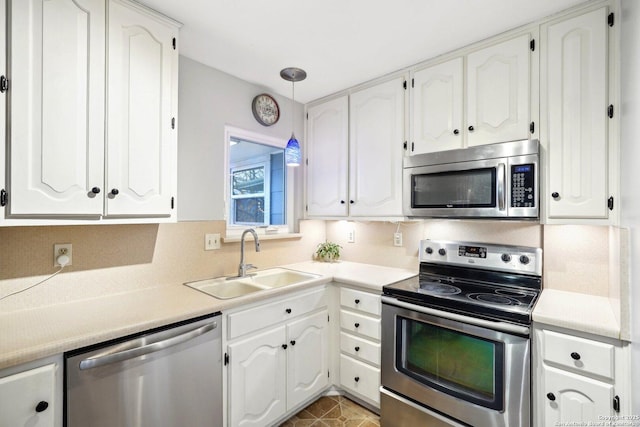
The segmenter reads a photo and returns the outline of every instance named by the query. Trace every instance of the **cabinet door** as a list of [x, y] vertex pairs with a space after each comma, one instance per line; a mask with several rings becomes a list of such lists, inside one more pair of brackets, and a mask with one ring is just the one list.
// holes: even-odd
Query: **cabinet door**
[[315, 314], [290, 323], [287, 327], [287, 333], [289, 341], [287, 367], [287, 410], [291, 409], [322, 391], [328, 386], [328, 311], [324, 310]]
[[550, 367], [544, 366], [543, 371], [545, 387], [543, 391], [547, 396], [542, 397], [545, 406], [544, 411], [545, 426], [552, 426], [562, 422], [585, 422], [583, 423], [601, 421], [601, 416], [613, 415], [612, 403], [614, 396], [613, 385]]
[[412, 88], [412, 141], [411, 154], [416, 154], [449, 150], [463, 147], [462, 111], [463, 91], [463, 58], [458, 58], [418, 71], [413, 75]]
[[547, 57], [543, 72], [547, 77], [543, 81], [543, 115], [547, 121], [549, 179], [547, 191], [548, 217], [553, 218], [607, 218], [608, 178], [607, 163], [608, 144], [607, 135], [607, 71], [608, 67], [607, 46], [607, 9], [603, 8], [547, 27]]
[[348, 186], [348, 99], [346, 95], [308, 109], [307, 136], [307, 215], [312, 216], [346, 216], [348, 212], [347, 196]]
[[0, 425], [8, 426], [52, 427], [57, 425], [55, 409], [58, 405], [55, 401], [55, 384], [56, 364], [51, 364], [1, 378], [0, 379]]
[[283, 347], [286, 343], [286, 333], [284, 325], [271, 330], [255, 335], [250, 338], [228, 345], [230, 362], [228, 382], [229, 386], [229, 414], [231, 426], [267, 426], [286, 412], [286, 351]]
[[103, 186], [105, 43], [105, 3], [99, 0], [12, 0], [10, 8], [11, 90], [10, 105], [11, 124], [10, 143], [10, 214], [18, 216], [31, 215], [101, 215], [103, 208], [102, 194], [96, 194], [91, 190], [101, 191]]
[[350, 98], [350, 139], [349, 162], [350, 166], [349, 205], [350, 216], [402, 216], [402, 165], [404, 134], [404, 100], [405, 90], [403, 86], [404, 78], [396, 78], [384, 83], [353, 93]]
[[108, 94], [107, 173], [105, 178], [106, 216], [126, 215], [171, 216], [176, 167], [175, 146], [172, 142], [175, 122], [172, 107], [173, 88], [176, 83], [178, 55], [173, 43], [178, 29], [166, 23], [117, 0], [109, 2]]
[[529, 138], [530, 108], [530, 36], [527, 34], [469, 54], [467, 60], [467, 117], [468, 145], [472, 146], [524, 139]]

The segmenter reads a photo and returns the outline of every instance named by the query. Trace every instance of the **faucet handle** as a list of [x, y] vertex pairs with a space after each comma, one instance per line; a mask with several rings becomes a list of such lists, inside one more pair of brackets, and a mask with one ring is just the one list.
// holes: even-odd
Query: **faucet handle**
[[252, 264], [245, 264], [245, 270], [252, 269], [257, 269], [258, 267]]

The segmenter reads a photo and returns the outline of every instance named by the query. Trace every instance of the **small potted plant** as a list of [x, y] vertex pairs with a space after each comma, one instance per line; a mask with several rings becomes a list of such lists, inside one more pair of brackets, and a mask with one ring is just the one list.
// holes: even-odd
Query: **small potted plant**
[[337, 261], [340, 257], [340, 251], [342, 248], [341, 246], [335, 243], [329, 242], [319, 243], [315, 253], [316, 259], [327, 262], [332, 262]]

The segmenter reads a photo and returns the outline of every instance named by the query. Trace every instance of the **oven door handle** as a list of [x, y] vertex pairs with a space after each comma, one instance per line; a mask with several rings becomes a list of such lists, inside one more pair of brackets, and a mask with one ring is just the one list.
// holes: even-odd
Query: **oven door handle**
[[525, 336], [529, 336], [530, 332], [530, 328], [505, 322], [485, 320], [487, 319], [475, 318], [458, 314], [422, 306], [401, 301], [395, 298], [383, 295], [381, 298], [383, 304], [384, 303], [429, 315], [436, 316], [481, 327], [488, 328], [502, 332], [516, 334]]
[[498, 208], [501, 212], [505, 210], [505, 196], [506, 190], [505, 167], [505, 163], [499, 163], [497, 167], [497, 188]]

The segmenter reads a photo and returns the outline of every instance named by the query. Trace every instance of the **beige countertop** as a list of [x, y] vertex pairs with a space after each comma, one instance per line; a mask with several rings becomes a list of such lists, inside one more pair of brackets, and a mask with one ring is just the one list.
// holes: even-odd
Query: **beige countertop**
[[380, 291], [383, 285], [408, 278], [415, 275], [414, 271], [350, 262], [324, 263], [320, 262], [303, 262], [282, 267], [321, 275], [318, 279], [302, 284], [267, 290], [245, 296], [227, 300], [220, 300], [181, 284], [139, 290], [91, 299], [52, 305], [35, 309], [4, 313], [0, 313], [0, 369], [31, 361], [158, 327], [204, 315], [226, 310], [274, 296], [283, 295], [317, 285], [334, 281]]
[[588, 295], [584, 294], [550, 289], [544, 289], [532, 314], [534, 322], [561, 327], [571, 330], [593, 334], [605, 337], [620, 339], [621, 327], [615, 315], [611, 300], [605, 297]]

